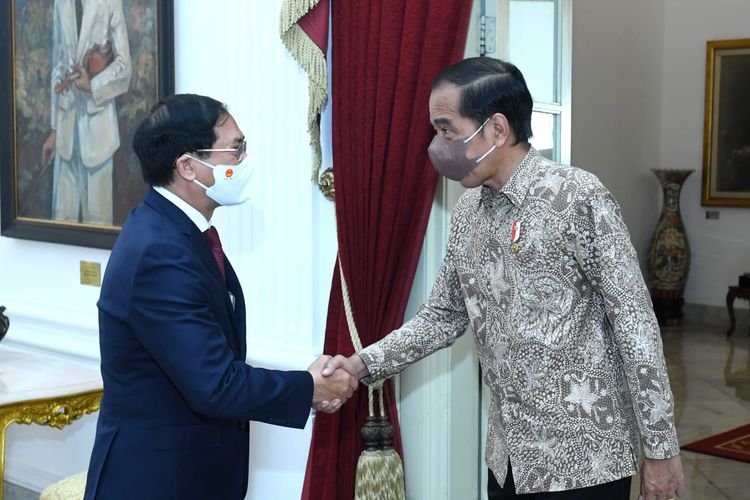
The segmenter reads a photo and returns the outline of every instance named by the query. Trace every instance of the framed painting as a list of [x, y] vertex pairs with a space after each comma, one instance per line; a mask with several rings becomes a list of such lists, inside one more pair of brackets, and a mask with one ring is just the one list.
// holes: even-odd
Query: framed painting
[[0, 234], [10, 237], [101, 248], [111, 248], [129, 211], [137, 205], [147, 187], [141, 176], [139, 163], [131, 147], [134, 130], [157, 100], [174, 92], [173, 0], [6, 0], [0, 7], [0, 147]]
[[710, 206], [725, 206], [750, 207], [750, 118], [750, 45], [750, 39], [707, 41], [706, 81], [704, 127], [704, 147], [702, 189], [702, 204]]

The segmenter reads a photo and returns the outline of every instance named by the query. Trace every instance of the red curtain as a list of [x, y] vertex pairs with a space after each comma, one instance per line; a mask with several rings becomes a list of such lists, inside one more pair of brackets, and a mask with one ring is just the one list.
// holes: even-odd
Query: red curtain
[[[428, 103], [432, 79], [439, 71], [462, 58], [472, 0], [333, 0], [332, 5], [332, 52], [333, 150], [339, 254], [347, 282], [356, 324], [364, 347], [371, 344], [402, 324], [437, 183], [437, 175], [429, 163], [427, 149], [434, 133], [429, 123]], [[361, 451], [360, 431], [367, 415], [367, 390], [363, 387], [337, 414], [329, 415], [320, 413], [316, 416], [302, 499], [307, 500], [353, 499], [356, 463]], [[339, 274], [336, 268], [332, 284], [324, 349], [325, 353], [351, 355], [353, 351], [343, 307]], [[392, 384], [384, 385], [387, 410], [396, 431], [395, 447], [400, 451], [401, 443]]]
[[328, 26], [329, 0], [319, 0], [317, 4], [301, 18], [299, 19], [298, 24], [307, 35], [320, 49], [326, 55], [328, 40]]

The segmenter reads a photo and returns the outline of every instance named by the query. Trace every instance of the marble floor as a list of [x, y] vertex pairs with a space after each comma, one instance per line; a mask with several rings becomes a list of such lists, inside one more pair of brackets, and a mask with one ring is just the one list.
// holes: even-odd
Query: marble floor
[[[713, 324], [687, 323], [679, 327], [664, 327], [662, 333], [666, 360], [676, 404], [676, 424], [680, 443], [688, 443], [750, 423], [750, 337], [746, 318], [742, 318], [732, 336], [727, 338], [725, 334], [728, 321], [718, 321]], [[716, 457], [682, 450], [686, 492], [682, 499], [707, 500], [750, 500], [750, 463]], [[631, 490], [633, 500], [638, 498], [639, 484], [636, 476]], [[747, 316], [747, 311], [737, 311], [743, 316]]]
[[3, 500], [39, 500], [39, 493], [21, 487], [10, 483], [5, 482], [3, 486]]

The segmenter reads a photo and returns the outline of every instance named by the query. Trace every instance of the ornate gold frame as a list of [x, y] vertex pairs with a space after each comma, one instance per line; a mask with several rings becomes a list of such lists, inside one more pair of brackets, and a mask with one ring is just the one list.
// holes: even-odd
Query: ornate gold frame
[[8, 427], [14, 423], [19, 423], [29, 425], [33, 423], [52, 427], [60, 429], [85, 415], [99, 410], [102, 396], [102, 389], [78, 394], [27, 401], [23, 401], [5, 406], [0, 406], [0, 500], [3, 498], [2, 486], [4, 475], [5, 433]]
[[[727, 106], [722, 107], [720, 98], [721, 94], [720, 89], [722, 83], [721, 58], [736, 56], [750, 56], [750, 39], [707, 41], [704, 129], [703, 165], [702, 188], [702, 206], [723, 206], [750, 207], [750, 190], [744, 191], [720, 191], [717, 186], [717, 177], [719, 173], [719, 122], [722, 117], [736, 111]], [[750, 170], [750, 140], [746, 146], [741, 148], [742, 154], [739, 161]], [[746, 94], [744, 98], [750, 102], [750, 87], [745, 84]], [[744, 152], [747, 147], [749, 153], [746, 160]], [[744, 134], [750, 134], [750, 130], [745, 130]]]

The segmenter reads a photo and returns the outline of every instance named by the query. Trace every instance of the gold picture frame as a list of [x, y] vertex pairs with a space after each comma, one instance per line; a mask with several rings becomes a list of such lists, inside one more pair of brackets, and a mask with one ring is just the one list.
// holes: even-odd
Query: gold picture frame
[[703, 169], [702, 184], [702, 206], [713, 206], [750, 207], [750, 118], [750, 43], [750, 39], [707, 41], [705, 101]]

